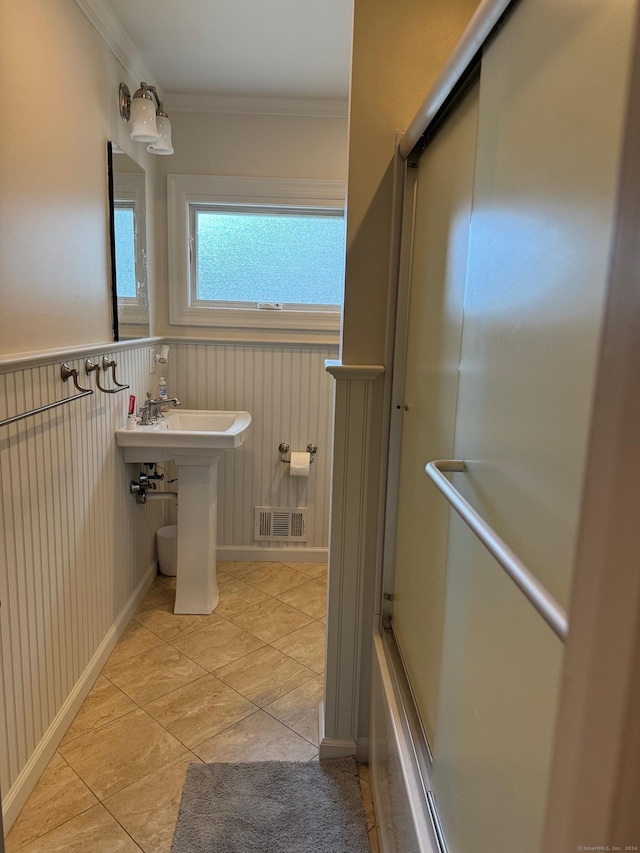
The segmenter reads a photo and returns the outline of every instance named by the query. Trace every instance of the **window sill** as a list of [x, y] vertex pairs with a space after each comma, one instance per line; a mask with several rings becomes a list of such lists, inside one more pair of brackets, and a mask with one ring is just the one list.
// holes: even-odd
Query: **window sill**
[[225, 342], [333, 346], [339, 346], [341, 318], [340, 312], [312, 311], [271, 311], [255, 309], [248, 310], [193, 307], [178, 313], [172, 312], [170, 326], [180, 326], [186, 336]]

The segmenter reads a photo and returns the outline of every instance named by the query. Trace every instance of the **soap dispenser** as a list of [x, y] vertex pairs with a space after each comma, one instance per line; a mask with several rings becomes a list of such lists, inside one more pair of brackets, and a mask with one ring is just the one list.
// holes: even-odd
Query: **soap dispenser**
[[161, 400], [167, 400], [168, 396], [167, 390], [167, 386], [165, 377], [160, 377], [158, 388], [158, 398]]

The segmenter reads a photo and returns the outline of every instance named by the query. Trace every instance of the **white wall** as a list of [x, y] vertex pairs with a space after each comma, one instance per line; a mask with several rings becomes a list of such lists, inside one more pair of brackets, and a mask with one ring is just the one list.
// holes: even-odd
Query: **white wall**
[[[83, 373], [83, 356], [115, 355], [121, 377], [139, 397], [147, 389], [148, 348], [111, 346], [111, 306], [108, 244], [107, 139], [115, 141], [142, 164], [153, 169], [153, 159], [131, 143], [117, 110], [118, 83], [135, 86], [76, 4], [70, 0], [31, 0], [0, 4], [0, 92], [4, 105], [0, 166], [1, 229], [0, 238], [0, 420], [69, 395], [74, 389], [60, 380], [59, 365], [66, 358]], [[112, 396], [98, 393], [0, 430], [0, 577], [3, 703], [0, 713], [0, 773], [6, 830], [11, 824], [100, 667], [102, 659], [130, 616], [130, 609], [153, 569], [153, 531], [162, 523], [163, 508], [136, 506], [127, 491], [132, 472], [122, 461], [114, 443], [113, 429], [124, 423], [128, 391]], [[40, 360], [16, 363], [7, 353], [37, 353]]]
[[[223, 330], [169, 324], [169, 289], [178, 283], [168, 280], [166, 199], [168, 174], [190, 174], [346, 180], [347, 117], [323, 117], [307, 115], [258, 115], [170, 111], [172, 124], [175, 155], [158, 159], [157, 196], [157, 294], [156, 327], [173, 342], [168, 371], [171, 394], [177, 395], [184, 405], [197, 408], [226, 407], [250, 410], [253, 417], [250, 439], [232, 456], [223, 457], [220, 465], [218, 543], [225, 558], [274, 559], [274, 547], [292, 550], [291, 559], [324, 558], [328, 544], [330, 468], [333, 446], [333, 386], [324, 369], [324, 360], [337, 356], [337, 335], [335, 345], [300, 344], [300, 335], [279, 330], [260, 332], [259, 341], [231, 342]], [[308, 541], [304, 543], [253, 542], [253, 511], [254, 506], [307, 506], [309, 510]], [[285, 466], [280, 463], [277, 448], [281, 440], [302, 451], [310, 441], [319, 445], [318, 456], [308, 481], [292, 483]], [[306, 549], [315, 549], [315, 554], [304, 554]], [[247, 549], [260, 550], [254, 556]]]
[[3, 105], [2, 155], [0, 159], [0, 184], [2, 203], [2, 228], [0, 232], [0, 354], [79, 345], [111, 339], [111, 304], [108, 258], [108, 211], [106, 141], [112, 138], [144, 166], [153, 168], [153, 157], [130, 141], [117, 110], [118, 83], [122, 80], [134, 85], [76, 4], [67, 0], [31, 0], [27, 3], [4, 2], [0, 10], [0, 95]]
[[[43, 357], [34, 368], [8, 357], [1, 366], [0, 420], [70, 393], [58, 377], [59, 364], [72, 349], [76, 366], [82, 371], [81, 347], [104, 343], [98, 354], [118, 352], [119, 375], [141, 399], [159, 376], [149, 376], [147, 348], [110, 348], [111, 306], [108, 243], [107, 140], [112, 139], [147, 169], [150, 288], [151, 306], [157, 305], [156, 277], [160, 282], [160, 306], [154, 312], [167, 329], [165, 171], [157, 183], [154, 176], [159, 161], [130, 140], [118, 112], [118, 83], [123, 80], [134, 91], [139, 81], [120, 66], [92, 24], [72, 0], [32, 0], [28, 3], [3, 3], [0, 12], [0, 90], [5, 108], [0, 169], [3, 226], [0, 238], [0, 355], [39, 353]], [[0, 520], [4, 537], [0, 557], [5, 704], [0, 719], [3, 745], [2, 784], [8, 829], [87, 688], [97, 664], [125, 623], [128, 605], [153, 565], [153, 530], [162, 523], [162, 507], [135, 507], [126, 487], [133, 471], [123, 464], [113, 442], [113, 429], [122, 423], [127, 393], [109, 397], [99, 394], [1, 431], [3, 505]], [[162, 166], [177, 171], [344, 179], [347, 119], [311, 119], [302, 117], [200, 116], [174, 115], [176, 155]], [[315, 422], [319, 456], [314, 495], [320, 513], [311, 525], [312, 541], [326, 541], [330, 444], [331, 394], [319, 362], [335, 352], [298, 352], [300, 363], [278, 377], [289, 395], [301, 402], [293, 383], [304, 374], [304, 388], [316, 389], [322, 412], [307, 407], [307, 423]], [[293, 410], [288, 432], [294, 446], [305, 420], [297, 417]], [[292, 494], [288, 484], [276, 490], [278, 498], [292, 504], [305, 496]], [[154, 214], [158, 219], [162, 251], [156, 254]], [[272, 496], [264, 486], [249, 502]], [[226, 399], [225, 385], [217, 388], [215, 399]], [[156, 255], [161, 260], [160, 276], [154, 276]], [[283, 362], [296, 357], [296, 350], [283, 354]], [[155, 204], [156, 185], [161, 189], [159, 204]]]
[[[344, 365], [390, 365], [393, 340], [396, 269], [392, 247], [398, 243], [394, 229], [394, 156], [397, 132], [407, 127], [477, 6], [476, 0], [436, 0], [426, 3], [416, 0], [389, 3], [384, 0], [355, 0], [350, 107], [346, 279], [341, 354]], [[375, 578], [381, 559], [383, 519], [379, 511], [386, 463], [386, 424], [385, 401], [390, 372], [371, 382], [365, 405], [352, 405], [361, 395], [362, 378], [338, 380], [336, 403], [336, 436], [367, 436], [340, 454], [340, 469], [334, 468], [334, 508], [331, 533], [332, 550], [329, 597], [338, 596], [338, 589], [354, 591], [329, 618], [329, 634], [350, 639], [343, 648], [334, 648], [336, 666], [345, 668], [334, 680], [340, 686], [328, 698], [326, 738], [346, 745], [358, 741], [365, 756], [369, 722], [370, 640], [376, 604]], [[341, 496], [362, 477], [363, 469], [367, 474], [358, 508], [341, 502]], [[353, 657], [357, 658], [353, 676], [350, 670]], [[345, 518], [335, 518], [338, 505]], [[368, 457], [361, 459], [364, 446]], [[349, 523], [356, 516], [359, 525]]]
[[[220, 559], [276, 559], [276, 549], [288, 548], [287, 560], [326, 560], [329, 520], [329, 500], [332, 439], [333, 382], [324, 369], [324, 360], [336, 356], [336, 348], [288, 346], [265, 344], [213, 344], [177, 341], [171, 344], [167, 375], [170, 395], [176, 393], [185, 408], [247, 410], [253, 415], [248, 441], [232, 453], [223, 454], [218, 467], [218, 546]], [[309, 507], [306, 542], [253, 541], [254, 506]], [[305, 450], [308, 443], [316, 443], [318, 450], [308, 478], [289, 477], [289, 466], [281, 463], [278, 445], [287, 442], [293, 450]]]
[[[168, 301], [169, 288], [177, 284], [168, 280], [167, 263], [167, 218], [166, 214], [167, 174], [183, 174], [293, 178], [345, 181], [347, 161], [347, 118], [303, 115], [258, 115], [182, 112], [170, 112], [175, 155], [158, 158], [157, 199], [157, 290], [156, 327], [162, 334], [213, 339], [210, 330], [188, 326], [171, 326], [169, 322]], [[262, 336], [275, 342], [283, 342], [282, 332]]]
[[[3, 705], [0, 711], [0, 776], [7, 831], [65, 731], [115, 640], [130, 618], [134, 600], [155, 572], [154, 531], [163, 524], [163, 503], [137, 506], [127, 487], [137, 468], [125, 465], [115, 444], [114, 429], [124, 424], [129, 391], [110, 396], [97, 391], [93, 395], [0, 429], [0, 579]], [[60, 377], [58, 357], [30, 366], [5, 367], [0, 373], [0, 420], [72, 394]], [[117, 358], [121, 380], [131, 384], [131, 391], [140, 397], [146, 381], [149, 346], [115, 352], [105, 347], [104, 352]], [[78, 354], [69, 364], [82, 371], [84, 359]]]

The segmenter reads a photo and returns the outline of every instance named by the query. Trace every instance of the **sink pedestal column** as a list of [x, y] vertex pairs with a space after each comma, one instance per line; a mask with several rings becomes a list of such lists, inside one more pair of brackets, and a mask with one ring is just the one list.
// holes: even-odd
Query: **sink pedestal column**
[[216, 576], [217, 502], [217, 458], [187, 457], [176, 456], [179, 491], [178, 511], [176, 596], [174, 610], [175, 614], [210, 614], [217, 605], [219, 598]]

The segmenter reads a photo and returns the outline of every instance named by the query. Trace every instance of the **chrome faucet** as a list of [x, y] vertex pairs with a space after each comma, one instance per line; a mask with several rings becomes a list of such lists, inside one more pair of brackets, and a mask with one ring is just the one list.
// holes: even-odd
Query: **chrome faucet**
[[163, 406], [170, 405], [176, 408], [181, 406], [181, 402], [176, 398], [161, 398], [151, 399], [151, 392], [147, 392], [147, 397], [145, 402], [141, 408], [141, 425], [148, 425], [156, 421], [163, 416], [161, 410]]

